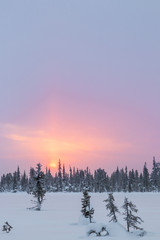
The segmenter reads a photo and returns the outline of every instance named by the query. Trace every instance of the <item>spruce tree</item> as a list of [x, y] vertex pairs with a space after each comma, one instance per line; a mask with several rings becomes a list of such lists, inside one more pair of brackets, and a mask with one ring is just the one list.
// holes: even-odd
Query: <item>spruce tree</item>
[[20, 191], [21, 189], [21, 181], [20, 183], [21, 178], [20, 169], [18, 165], [17, 171], [17, 175], [16, 173], [17, 177], [17, 190]]
[[135, 187], [134, 191], [137, 192], [139, 191], [139, 177], [138, 170], [136, 170], [135, 173]]
[[128, 190], [128, 183], [129, 185], [128, 180], [128, 170], [126, 165], [125, 170], [125, 187], [124, 192], [127, 192]]
[[147, 190], [147, 193], [150, 189], [150, 183], [149, 174], [146, 162], [145, 162], [143, 170], [143, 191], [146, 192]]
[[89, 218], [91, 224], [92, 220], [91, 222], [92, 219], [92, 215], [94, 214], [94, 209], [90, 207], [90, 198], [91, 198], [88, 193], [88, 191], [86, 188], [83, 192], [83, 198], [81, 199], [82, 205], [82, 209], [81, 211], [83, 215], [85, 218]]
[[36, 172], [36, 176], [34, 177], [35, 181], [35, 186], [32, 193], [36, 199], [36, 201], [33, 201], [37, 204], [36, 205], [35, 207], [32, 207], [36, 210], [41, 210], [41, 206], [44, 199], [45, 193], [46, 192], [45, 187], [45, 177], [44, 173], [41, 169], [42, 165], [39, 163], [38, 165], [37, 163]]
[[59, 158], [58, 167], [58, 191], [62, 191], [62, 173], [61, 162]]
[[35, 180], [36, 176], [36, 172], [34, 168], [30, 168], [29, 178], [28, 187], [28, 193], [32, 193], [34, 188], [35, 188], [36, 183]]
[[13, 174], [13, 192], [17, 192], [17, 173], [16, 170]]
[[49, 171], [46, 167], [45, 181], [45, 187], [46, 191], [50, 191], [48, 192], [52, 191], [53, 178], [51, 172], [49, 168]]
[[124, 205], [121, 207], [125, 210], [124, 211], [123, 215], [125, 216], [124, 219], [126, 221], [127, 225], [127, 229], [128, 233], [131, 227], [135, 229], [143, 230], [143, 228], [141, 228], [138, 226], [136, 225], [138, 224], [142, 224], [140, 223], [144, 221], [139, 217], [134, 215], [133, 216], [133, 212], [137, 213], [139, 211], [135, 208], [137, 207], [130, 201], [129, 203], [128, 198], [125, 198], [124, 201]]
[[107, 216], [111, 217], [111, 220], [108, 222], [114, 221], [112, 222], [117, 222], [116, 212], [117, 213], [119, 213], [119, 211], [117, 207], [114, 203], [115, 200], [113, 194], [111, 193], [108, 194], [108, 199], [104, 200], [105, 203], [106, 201], [106, 209], [109, 210], [109, 214]]
[[158, 161], [157, 163], [154, 156], [153, 158], [153, 165], [151, 174], [151, 178], [152, 190], [157, 191], [158, 189], [158, 191], [160, 190], [159, 185], [160, 180], [159, 182], [160, 174], [160, 164]]
[[22, 176], [21, 181], [20, 185], [21, 183], [21, 189], [22, 191], [26, 191], [27, 190], [28, 180], [27, 175], [26, 177], [26, 173], [25, 170], [23, 175]]

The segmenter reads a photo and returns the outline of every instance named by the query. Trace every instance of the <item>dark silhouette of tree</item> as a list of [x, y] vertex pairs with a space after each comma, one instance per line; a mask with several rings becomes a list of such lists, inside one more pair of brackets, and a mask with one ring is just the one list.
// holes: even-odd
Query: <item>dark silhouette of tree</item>
[[21, 179], [21, 184], [20, 182], [21, 186], [21, 191], [27, 191], [28, 183], [28, 178], [25, 171], [24, 172]]
[[[128, 172], [127, 167], [120, 169], [117, 167], [116, 171], [112, 172], [109, 177], [104, 169], [99, 168], [93, 172], [95, 173], [93, 175], [87, 166], [85, 170], [76, 168], [74, 167], [69, 169], [69, 173], [67, 173], [65, 166], [61, 167], [61, 161], [59, 160], [58, 166], [58, 170], [53, 176], [50, 171], [46, 167], [45, 178], [45, 190], [49, 192], [54, 191], [62, 192], [60, 191], [78, 192], [82, 192], [85, 186], [91, 192], [121, 192], [119, 191], [128, 192], [141, 192], [156, 191], [160, 191], [160, 162], [156, 162], [155, 157], [153, 159], [153, 165], [152, 170], [150, 175], [146, 163], [144, 165], [143, 172], [138, 174], [138, 171], [133, 169]], [[21, 176], [19, 168], [13, 173], [8, 173], [1, 176], [0, 188], [0, 192], [7, 191], [11, 191], [15, 192], [20, 191], [26, 191], [31, 194], [36, 185], [36, 172], [34, 168], [30, 168], [29, 177], [24, 172]]]
[[86, 188], [83, 192], [83, 198], [81, 199], [82, 205], [82, 209], [81, 211], [83, 215], [85, 218], [89, 218], [91, 224], [92, 220], [91, 222], [92, 219], [92, 215], [94, 214], [94, 209], [90, 207], [90, 198], [91, 198], [88, 193], [88, 191]]
[[145, 192], [148, 191], [146, 192], [150, 191], [150, 184], [149, 173], [146, 162], [145, 163], [143, 169], [143, 189]]
[[58, 166], [58, 191], [62, 191], [62, 173], [61, 162], [59, 159]]
[[36, 168], [35, 185], [35, 186], [32, 193], [36, 199], [37, 200], [33, 202], [36, 203], [35, 207], [32, 207], [36, 210], [41, 210], [41, 206], [44, 199], [45, 193], [46, 193], [45, 186], [45, 177], [44, 173], [41, 169], [42, 165], [39, 163], [38, 163]]
[[142, 224], [140, 223], [144, 221], [139, 217], [132, 214], [135, 213], [139, 212], [138, 211], [136, 208], [136, 206], [130, 201], [129, 203], [128, 198], [125, 198], [124, 201], [124, 205], [122, 206], [124, 210], [124, 211], [123, 215], [125, 216], [124, 219], [126, 221], [127, 225], [127, 229], [128, 233], [130, 229], [132, 226], [132, 228], [141, 230], [144, 228], [140, 228], [139, 226], [136, 225], [138, 224]]
[[110, 223], [112, 220], [113, 222], [117, 222], [117, 219], [116, 214], [120, 212], [119, 211], [116, 205], [114, 204], [115, 200], [113, 194], [114, 193], [109, 193], [108, 196], [109, 197], [105, 200], [104, 201], [106, 204], [106, 209], [110, 211], [109, 212], [108, 216], [111, 217]]

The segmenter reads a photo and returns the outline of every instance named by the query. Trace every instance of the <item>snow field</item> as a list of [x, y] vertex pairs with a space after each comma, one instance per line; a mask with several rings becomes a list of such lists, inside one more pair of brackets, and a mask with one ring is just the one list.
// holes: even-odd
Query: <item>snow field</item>
[[[126, 232], [126, 224], [123, 219], [123, 215], [118, 215], [119, 224], [109, 223], [109, 218], [106, 216], [107, 212], [105, 208], [105, 204], [104, 200], [108, 197], [108, 193], [90, 193], [91, 199], [91, 205], [95, 210], [94, 219], [97, 224], [87, 225], [81, 223], [81, 203], [82, 193], [47, 193], [45, 199], [46, 199], [43, 205], [41, 211], [27, 210], [28, 207], [32, 207], [32, 203], [29, 201], [34, 198], [26, 193], [0, 193], [0, 226], [2, 227], [6, 220], [14, 229], [9, 233], [0, 232], [0, 240], [67, 240], [90, 239], [88, 240], [97, 239], [107, 239], [114, 240], [133, 239], [154, 240], [160, 240], [160, 208], [159, 204], [160, 200], [160, 193], [114, 193], [115, 203], [121, 212], [123, 212], [122, 206], [125, 196], [136, 205], [139, 211], [137, 215], [141, 217], [145, 222], [141, 225], [147, 233], [144, 237], [140, 237], [135, 234]], [[101, 237], [87, 236], [87, 232], [92, 226], [96, 228], [105, 224], [110, 234], [109, 236]]]

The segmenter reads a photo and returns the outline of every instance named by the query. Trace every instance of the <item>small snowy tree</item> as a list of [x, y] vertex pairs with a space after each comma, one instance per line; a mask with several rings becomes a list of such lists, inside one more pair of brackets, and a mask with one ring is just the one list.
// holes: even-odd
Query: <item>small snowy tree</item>
[[35, 187], [33, 189], [32, 193], [36, 199], [37, 200], [33, 202], [36, 203], [36, 206], [32, 208], [36, 210], [41, 210], [41, 206], [44, 199], [45, 193], [46, 193], [45, 186], [45, 176], [43, 172], [42, 170], [41, 172], [41, 168], [43, 166], [39, 163], [38, 165], [37, 163], [35, 178], [34, 176], [35, 183]]
[[106, 209], [109, 210], [109, 214], [107, 216], [111, 217], [110, 223], [112, 220], [113, 222], [117, 222], [116, 212], [117, 213], [119, 213], [119, 211], [117, 207], [114, 203], [115, 200], [113, 195], [114, 194], [110, 193], [109, 192], [108, 197], [106, 200], [103, 201], [106, 202]]
[[143, 228], [141, 228], [138, 226], [136, 225], [138, 224], [142, 224], [140, 223], [144, 221], [139, 217], [134, 215], [133, 216], [133, 212], [137, 213], [139, 211], [135, 208], [137, 207], [130, 201], [129, 203], [128, 198], [125, 198], [124, 201], [124, 205], [121, 207], [125, 210], [124, 211], [123, 215], [125, 216], [124, 219], [126, 221], [127, 225], [127, 229], [128, 233], [131, 227], [135, 229], [143, 230]]
[[90, 198], [91, 198], [88, 193], [88, 191], [86, 188], [83, 192], [83, 198], [81, 199], [82, 205], [82, 209], [81, 211], [83, 215], [85, 218], [89, 218], [91, 224], [92, 220], [91, 222], [92, 219], [92, 215], [94, 214], [94, 209], [90, 207]]
[[4, 232], [9, 233], [13, 227], [7, 222], [5, 222], [5, 224], [3, 226], [2, 231], [6, 231]]

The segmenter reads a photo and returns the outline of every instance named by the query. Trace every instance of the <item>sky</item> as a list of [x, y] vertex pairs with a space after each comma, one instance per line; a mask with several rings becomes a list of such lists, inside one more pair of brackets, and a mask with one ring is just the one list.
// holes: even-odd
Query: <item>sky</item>
[[159, 161], [160, 155], [160, 69], [160, 1], [136, 0], [132, 1], [106, 0], [97, 1], [93, 0], [62, 0], [58, 1], [52, 0], [21, 0], [9, 1], [0, 1], [0, 161], [1, 165], [0, 174], [15, 171], [18, 165], [24, 170], [28, 170], [39, 162], [44, 166], [51, 167], [55, 173], [58, 160], [65, 164], [67, 171], [71, 165], [82, 169], [88, 166], [92, 171], [97, 168], [103, 168], [110, 174], [117, 166], [142, 169], [145, 161], [151, 170], [153, 155]]

